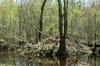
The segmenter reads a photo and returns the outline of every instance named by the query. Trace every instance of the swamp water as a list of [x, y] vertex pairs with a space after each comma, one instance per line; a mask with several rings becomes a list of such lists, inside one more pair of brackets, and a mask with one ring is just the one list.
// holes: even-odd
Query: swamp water
[[50, 59], [52, 58], [39, 58], [33, 57], [31, 58], [18, 56], [18, 55], [14, 53], [15, 54], [11, 53], [0, 53], [0, 66], [100, 66], [100, 57], [95, 57], [87, 55], [81, 56], [80, 58], [76, 58], [75, 56], [68, 57], [67, 59], [58, 58], [60, 59], [56, 58], [57, 57]]

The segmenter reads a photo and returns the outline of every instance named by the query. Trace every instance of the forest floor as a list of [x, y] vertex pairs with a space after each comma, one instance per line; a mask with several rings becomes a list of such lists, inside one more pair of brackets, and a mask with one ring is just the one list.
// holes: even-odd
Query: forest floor
[[[36, 43], [38, 44], [33, 43], [29, 43], [22, 41], [18, 43], [14, 44], [6, 44], [2, 42], [0, 42], [0, 46], [1, 50], [0, 51], [3, 49], [4, 50], [8, 49], [10, 51], [14, 50], [21, 55], [27, 55], [42, 56], [55, 56], [55, 55], [59, 48], [59, 38], [51, 37], [47, 37], [49, 38], [44, 39], [40, 42]], [[91, 54], [92, 53], [91, 48], [87, 46], [83, 43], [85, 43], [83, 40], [77, 41], [73, 38], [69, 37], [66, 39], [66, 50], [69, 55], [73, 55], [84, 54]]]

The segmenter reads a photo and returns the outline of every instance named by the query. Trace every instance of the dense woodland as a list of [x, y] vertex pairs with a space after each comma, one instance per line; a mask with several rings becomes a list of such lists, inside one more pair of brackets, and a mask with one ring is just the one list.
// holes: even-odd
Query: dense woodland
[[[66, 50], [66, 44], [74, 45], [75, 44], [79, 45], [83, 44], [87, 45], [90, 44], [94, 45], [92, 47], [95, 45], [100, 45], [100, 0], [61, 0], [0, 0], [0, 46], [14, 47], [18, 49], [19, 47], [19, 45], [25, 44], [25, 48], [27, 44], [28, 45], [32, 48], [39, 46], [37, 45], [41, 46], [42, 45], [47, 47], [44, 47], [48, 49], [47, 45], [45, 44], [49, 45], [49, 48], [54, 47], [56, 46], [50, 46], [53, 44], [58, 46], [59, 43], [58, 55], [59, 53], [63, 54], [67, 53]], [[33, 51], [35, 51], [34, 49]]]

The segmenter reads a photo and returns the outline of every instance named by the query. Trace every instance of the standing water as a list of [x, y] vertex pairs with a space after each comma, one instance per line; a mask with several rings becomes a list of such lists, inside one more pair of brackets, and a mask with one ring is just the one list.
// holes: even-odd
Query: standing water
[[0, 53], [0, 66], [100, 66], [100, 57], [96, 57], [85, 55], [86, 56], [81, 56], [80, 58], [73, 56], [71, 56], [66, 59], [60, 58], [55, 58], [57, 57], [50, 59], [52, 58], [44, 58], [34, 57], [30, 58], [26, 57], [17, 56], [17, 54], [13, 53], [15, 54], [11, 53]]

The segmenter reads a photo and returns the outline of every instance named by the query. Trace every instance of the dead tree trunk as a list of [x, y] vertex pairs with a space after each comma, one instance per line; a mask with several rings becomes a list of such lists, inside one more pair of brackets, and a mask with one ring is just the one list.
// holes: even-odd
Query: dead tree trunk
[[39, 41], [41, 41], [42, 37], [43, 25], [43, 18], [44, 8], [47, 1], [48, 0], [44, 0], [44, 1], [41, 7], [41, 11], [39, 24], [39, 32], [40, 30], [39, 35]]

